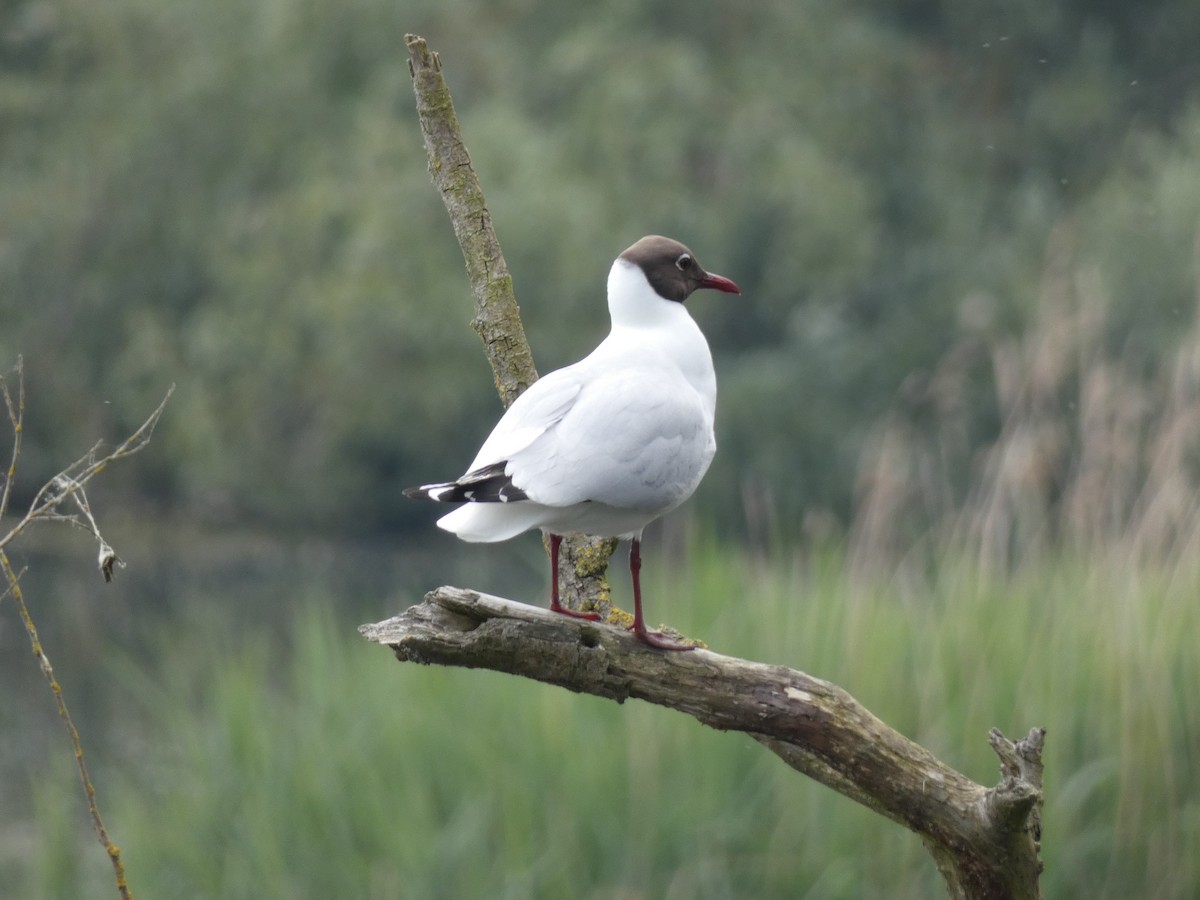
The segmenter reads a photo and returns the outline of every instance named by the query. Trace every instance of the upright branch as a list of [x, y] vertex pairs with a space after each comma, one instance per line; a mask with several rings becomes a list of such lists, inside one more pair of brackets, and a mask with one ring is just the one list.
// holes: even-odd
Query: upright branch
[[25, 395], [22, 357], [18, 356], [14, 372], [17, 378], [18, 394], [15, 404], [5, 376], [0, 375], [0, 393], [3, 397], [13, 432], [13, 446], [3, 488], [0, 492], [0, 522], [2, 522], [7, 512], [16, 475], [17, 465], [20, 457], [23, 435], [25, 403]]
[[31, 644], [32, 651], [53, 694], [59, 715], [65, 723], [96, 836], [105, 849], [113, 868], [119, 897], [123, 900], [131, 900], [132, 894], [129, 888], [119, 847], [112, 839], [103, 820], [97, 800], [96, 791], [87, 766], [80, 736], [68, 709], [61, 686], [57, 681], [53, 667], [43, 648], [36, 626], [24, 598], [20, 585], [20, 575], [13, 570], [10, 559], [5, 551], [0, 548], [0, 571], [8, 585], [5, 594], [11, 594]]
[[[500, 398], [506, 408], [538, 377], [519, 312], [512, 282], [480, 184], [465, 145], [438, 54], [430, 50], [423, 38], [410, 34], [405, 37], [418, 114], [432, 177], [442, 199], [464, 257], [475, 303], [475, 315], [471, 323], [482, 341]], [[606, 616], [611, 610], [606, 568], [617, 541], [571, 534], [561, 545], [559, 583], [562, 587], [562, 604], [571, 609], [594, 609]]]
[[[682, 711], [714, 729], [744, 731], [799, 771], [923, 836], [952, 898], [1039, 899], [1042, 729], [1015, 743], [994, 730], [990, 741], [1001, 761], [1002, 779], [993, 789], [975, 783], [879, 720], [842, 689], [801, 672], [698, 650], [684, 654], [661, 653], [637, 641], [620, 628], [557, 615], [542, 609], [453, 587], [443, 587], [397, 617], [359, 629], [369, 640], [392, 647], [400, 661], [492, 669], [623, 702], [628, 696]], [[505, 267], [477, 179], [464, 146], [438, 58], [419, 37], [408, 35], [406, 41], [431, 172], [448, 211], [467, 264], [478, 309], [474, 325], [482, 338], [505, 404], [536, 377]], [[612, 548], [611, 543], [576, 557], [565, 566], [596, 590]]]
[[463, 254], [475, 302], [475, 316], [471, 324], [483, 342], [501, 400], [506, 407], [538, 377], [520, 316], [508, 267], [493, 228], [484, 195], [462, 137], [450, 92], [445, 82], [439, 57], [418, 35], [405, 36], [420, 123], [429, 162], [429, 171], [444, 203]]

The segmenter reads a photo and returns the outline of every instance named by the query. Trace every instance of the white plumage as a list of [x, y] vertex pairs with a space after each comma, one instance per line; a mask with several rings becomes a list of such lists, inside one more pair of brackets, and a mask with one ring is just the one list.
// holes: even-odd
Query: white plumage
[[[704, 272], [685, 245], [652, 235], [631, 246], [612, 264], [607, 283], [612, 330], [606, 339], [585, 359], [540, 378], [512, 403], [458, 480], [411, 489], [405, 493], [437, 500], [468, 502], [438, 520], [439, 527], [473, 542], [501, 541], [539, 527], [554, 536], [575, 532], [634, 540], [634, 557], [645, 525], [686, 501], [698, 486], [715, 453], [714, 420], [716, 384], [708, 343], [682, 302], [697, 287], [739, 292], [731, 280]], [[646, 642], [672, 649], [684, 648], [644, 629], [635, 572], [635, 631]]]

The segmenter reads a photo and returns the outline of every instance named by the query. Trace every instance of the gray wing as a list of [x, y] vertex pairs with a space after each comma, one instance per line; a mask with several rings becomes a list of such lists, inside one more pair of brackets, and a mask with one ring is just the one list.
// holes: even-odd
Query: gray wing
[[575, 402], [582, 388], [582, 379], [574, 365], [547, 374], [534, 383], [511, 404], [481, 447], [467, 471], [469, 473], [507, 461], [527, 448], [559, 423]]
[[700, 397], [683, 378], [668, 368], [653, 372], [652, 378], [641, 368], [636, 374], [613, 372], [588, 381], [559, 420], [509, 460], [507, 470], [513, 483], [539, 504], [560, 507], [592, 500], [621, 508], [653, 511], [675, 507], [694, 491], [716, 452], [711, 420]]

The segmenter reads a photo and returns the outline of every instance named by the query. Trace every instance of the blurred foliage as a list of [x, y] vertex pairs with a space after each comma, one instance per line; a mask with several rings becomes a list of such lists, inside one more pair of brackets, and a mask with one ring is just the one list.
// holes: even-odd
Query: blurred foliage
[[[492, 673], [397, 664], [387, 649], [365, 644], [325, 599], [345, 585], [308, 574], [306, 589], [276, 582], [261, 611], [292, 604], [289, 615], [247, 622], [245, 594], [255, 580], [237, 576], [223, 594], [187, 581], [170, 612], [126, 617], [98, 612], [88, 637], [109, 631], [116, 642], [133, 627], [150, 632], [145, 648], [112, 646], [77, 675], [101, 693], [109, 712], [94, 723], [89, 757], [136, 896], [226, 898], [878, 898], [942, 896], [936, 869], [916, 836], [795, 773], [745, 735], [714, 732], [681, 715], [632, 701], [623, 706]], [[655, 611], [726, 652], [792, 665], [839, 683], [893, 725], [981, 784], [1000, 777], [985, 736], [993, 725], [1014, 737], [1036, 724], [1047, 725], [1043, 887], [1046, 897], [1195, 897], [1200, 887], [1200, 707], [1185, 686], [1198, 684], [1196, 566], [1149, 568], [1118, 559], [1057, 557], [1009, 579], [982, 576], [974, 561], [948, 558], [916, 591], [851, 576], [837, 551], [800, 559], [780, 549], [768, 558], [702, 538], [689, 541], [681, 558], [646, 571]], [[88, 827], [69, 755], [46, 752], [61, 745], [57, 722], [32, 734], [23, 720], [33, 798], [21, 797], [19, 774], [4, 780], [7, 828], [0, 838], [0, 873], [11, 896], [70, 899], [111, 895], [112, 874]]]
[[[31, 396], [22, 484], [28, 489], [97, 437], [117, 438], [137, 424], [172, 381], [180, 384], [157, 439], [165, 449], [115, 477], [134, 501], [216, 522], [251, 520], [308, 529], [398, 529], [428, 517], [398, 500], [401, 486], [459, 472], [499, 411], [469, 328], [470, 302], [458, 250], [427, 173], [408, 80], [403, 33], [421, 32], [439, 52], [514, 276], [535, 356], [543, 370], [573, 361], [604, 335], [603, 278], [613, 255], [646, 232], [676, 235], [746, 290], [739, 300], [696, 298], [692, 309], [713, 340], [721, 388], [718, 459], [696, 504], [735, 523], [734, 511], [768, 498], [773, 520], [791, 524], [813, 508], [847, 521], [863, 444], [908, 377], [934, 368], [965, 327], [1003, 337], [1033, 325], [1048, 236], [1059, 222], [1081, 220], [1079, 255], [1093, 260], [1109, 298], [1109, 339], [1147, 369], [1192, 316], [1200, 154], [1200, 18], [1186, 0], [1142, 4], [877, 2], [678, 3], [619, 0], [593, 5], [439, 0], [263, 3], [27, 0], [0, 7], [0, 365], [25, 354]], [[981, 442], [996, 434], [1000, 412], [982, 390], [970, 427]]]

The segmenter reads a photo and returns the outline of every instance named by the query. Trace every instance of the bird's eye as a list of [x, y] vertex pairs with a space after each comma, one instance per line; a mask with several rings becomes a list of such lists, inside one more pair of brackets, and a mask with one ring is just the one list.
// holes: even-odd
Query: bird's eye
[[680, 255], [676, 261], [677, 268], [681, 271], [686, 271], [693, 265], [693, 259], [689, 254], [685, 253]]

